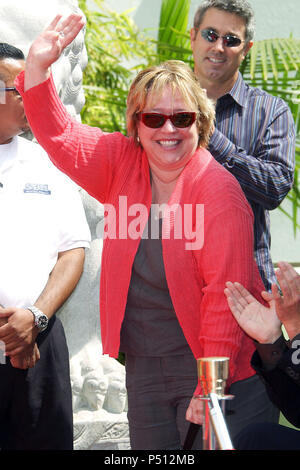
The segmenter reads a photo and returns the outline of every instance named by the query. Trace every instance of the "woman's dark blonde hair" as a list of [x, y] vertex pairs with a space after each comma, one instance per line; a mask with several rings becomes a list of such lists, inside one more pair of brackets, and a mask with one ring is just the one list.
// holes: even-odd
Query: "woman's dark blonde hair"
[[182, 61], [170, 60], [159, 65], [150, 67], [140, 72], [132, 83], [127, 100], [127, 112], [126, 114], [128, 135], [133, 137], [137, 145], [139, 145], [138, 132], [138, 114], [144, 110], [148, 96], [151, 101], [146, 104], [150, 105], [157, 102], [164, 91], [169, 85], [172, 89], [174, 94], [178, 90], [191, 111], [197, 111], [197, 116], [196, 125], [197, 125], [199, 136], [198, 146], [207, 147], [213, 128], [215, 113], [214, 103], [207, 97], [206, 91], [202, 89], [197, 78], [191, 68]]

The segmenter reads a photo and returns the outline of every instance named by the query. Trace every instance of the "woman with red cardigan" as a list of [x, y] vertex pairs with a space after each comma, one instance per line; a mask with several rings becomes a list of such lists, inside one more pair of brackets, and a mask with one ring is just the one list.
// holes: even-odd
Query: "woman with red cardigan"
[[[234, 435], [243, 425], [256, 419], [257, 414], [268, 407], [268, 399], [249, 362], [254, 349], [251, 339], [244, 334], [230, 313], [224, 294], [224, 283], [230, 278], [241, 283], [258, 297], [263, 288], [253, 256], [253, 214], [238, 183], [205, 149], [213, 129], [214, 109], [190, 68], [180, 61], [171, 61], [145, 70], [138, 74], [131, 87], [127, 103], [128, 138], [119, 133], [106, 134], [99, 129], [80, 124], [68, 115], [57, 94], [51, 76], [50, 67], [83, 26], [83, 19], [77, 14], [64, 19], [59, 15], [32, 45], [27, 59], [25, 74], [17, 78], [16, 85], [23, 98], [26, 114], [34, 134], [55, 165], [104, 205], [106, 213], [101, 272], [100, 297], [101, 331], [104, 353], [116, 358], [120, 350], [125, 352], [130, 436], [132, 449], [177, 449], [181, 447], [187, 431], [189, 421], [202, 424], [202, 401], [191, 398], [201, 392], [197, 382], [196, 358], [207, 356], [228, 356], [230, 360], [229, 388], [236, 396], [228, 425]], [[201, 432], [196, 447], [201, 447]]]

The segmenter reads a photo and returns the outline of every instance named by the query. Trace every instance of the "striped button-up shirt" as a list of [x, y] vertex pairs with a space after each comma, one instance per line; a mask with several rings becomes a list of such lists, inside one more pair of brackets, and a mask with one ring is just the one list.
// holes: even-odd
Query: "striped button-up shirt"
[[286, 103], [281, 99], [273, 96], [260, 89], [254, 88], [245, 83], [240, 73], [237, 80], [229, 93], [218, 99], [216, 107], [216, 129], [210, 140], [209, 150], [215, 158], [237, 178], [252, 208], [255, 218], [254, 228], [255, 246], [255, 255], [259, 270], [265, 286], [269, 290], [272, 282], [276, 281], [270, 253], [270, 223], [268, 211], [277, 208], [292, 187], [295, 163], [295, 128], [292, 115]]

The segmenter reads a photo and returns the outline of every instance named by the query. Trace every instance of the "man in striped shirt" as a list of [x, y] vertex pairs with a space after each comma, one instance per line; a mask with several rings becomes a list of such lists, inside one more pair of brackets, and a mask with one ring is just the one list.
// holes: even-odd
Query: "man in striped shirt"
[[202, 87], [206, 89], [208, 96], [216, 102], [216, 127], [210, 141], [209, 149], [213, 156], [237, 178], [254, 212], [255, 255], [259, 270], [267, 290], [270, 290], [271, 284], [276, 280], [270, 254], [270, 223], [268, 211], [277, 208], [292, 187], [295, 161], [295, 129], [292, 115], [284, 101], [256, 88], [251, 87], [245, 83], [239, 71], [239, 67], [253, 44], [254, 28], [254, 17], [252, 9], [246, 0], [205, 0], [197, 10], [194, 20], [194, 26], [191, 31], [191, 42], [195, 65], [195, 72], [199, 79]]

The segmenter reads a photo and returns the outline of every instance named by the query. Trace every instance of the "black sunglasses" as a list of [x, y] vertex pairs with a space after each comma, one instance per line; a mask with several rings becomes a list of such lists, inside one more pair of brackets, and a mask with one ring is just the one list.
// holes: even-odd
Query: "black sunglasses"
[[224, 36], [220, 36], [218, 33], [211, 29], [203, 29], [205, 30], [201, 30], [201, 36], [207, 41], [211, 43], [215, 42], [221, 37], [223, 41], [224, 46], [229, 47], [235, 47], [239, 46], [243, 42], [245, 42], [238, 37], [230, 34], [228, 34]]
[[171, 115], [167, 115], [158, 113], [139, 113], [138, 118], [142, 121], [144, 125], [150, 128], [159, 128], [163, 126], [168, 119], [170, 120], [175, 127], [180, 128], [186, 128], [190, 126], [194, 123], [196, 119], [197, 113], [193, 112], [179, 112]]

